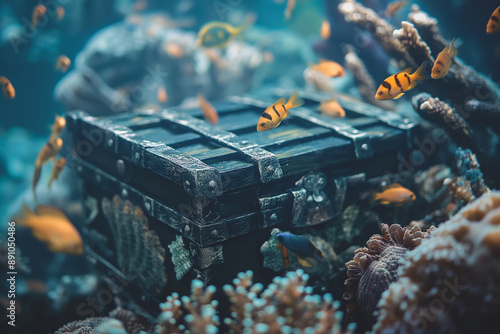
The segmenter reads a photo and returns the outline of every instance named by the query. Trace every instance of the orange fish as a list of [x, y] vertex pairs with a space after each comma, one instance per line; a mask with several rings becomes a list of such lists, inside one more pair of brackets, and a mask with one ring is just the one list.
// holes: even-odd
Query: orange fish
[[177, 44], [175, 43], [167, 43], [164, 48], [165, 52], [170, 56], [173, 58], [179, 58], [183, 56], [183, 52], [182, 48]]
[[423, 80], [428, 78], [427, 70], [426, 70], [428, 61], [424, 61], [424, 62], [412, 75], [411, 70], [411, 66], [402, 71], [390, 76], [383, 81], [379, 87], [376, 93], [375, 98], [379, 100], [384, 100], [397, 99], [404, 95], [408, 91], [414, 88], [417, 84], [419, 80]]
[[292, 13], [295, 7], [296, 0], [288, 0], [285, 11], [285, 20], [291, 19], [290, 18]]
[[378, 202], [383, 205], [395, 204], [396, 206], [400, 206], [413, 201], [417, 198], [414, 193], [408, 189], [405, 188], [399, 184], [396, 183], [391, 185], [383, 187], [383, 191], [380, 193], [372, 192], [372, 202]]
[[15, 90], [11, 82], [6, 77], [2, 76], [0, 78], [0, 83], [2, 86], [3, 91], [5, 96], [9, 99], [11, 99], [15, 98]]
[[22, 217], [12, 219], [18, 224], [31, 229], [34, 236], [39, 240], [46, 243], [51, 251], [59, 253], [63, 253], [73, 255], [79, 255], [83, 253], [83, 243], [80, 235], [78, 231], [62, 211], [55, 207], [44, 205], [38, 206], [34, 213], [23, 203], [23, 213]]
[[167, 102], [168, 96], [167, 97], [167, 92], [164, 86], [163, 85], [159, 87], [158, 91], [157, 98], [160, 103], [164, 103]]
[[40, 4], [34, 8], [32, 18], [32, 23], [33, 27], [36, 27], [41, 18], [46, 14], [46, 8], [44, 5]]
[[330, 24], [328, 20], [323, 20], [321, 27], [321, 36], [323, 39], [327, 39], [330, 37], [331, 31]]
[[65, 55], [61, 55], [58, 59], [56, 65], [56, 69], [62, 71], [60, 72], [65, 73], [68, 69], [71, 64], [71, 60], [66, 56]]
[[324, 115], [326, 115], [330, 116], [334, 118], [341, 118], [345, 117], [345, 111], [340, 104], [339, 104], [337, 100], [333, 99], [325, 101], [323, 101], [318, 108]]
[[257, 127], [257, 131], [265, 131], [270, 130], [277, 127], [281, 122], [284, 119], [290, 114], [289, 110], [293, 108], [301, 106], [304, 102], [298, 95], [297, 91], [294, 91], [291, 96], [287, 103], [285, 97], [281, 98], [274, 103], [270, 106], [263, 112], [258, 122]]
[[48, 183], [48, 187], [50, 190], [51, 186], [51, 185], [54, 180], [58, 180], [59, 176], [64, 168], [66, 163], [66, 159], [63, 157], [61, 157], [54, 163], [52, 171], [51, 177]]
[[58, 137], [64, 128], [66, 124], [66, 121], [64, 117], [58, 116], [56, 115], [54, 123], [51, 128], [52, 132], [50, 138], [52, 139]]
[[56, 154], [58, 153], [62, 146], [63, 142], [61, 138], [51, 138], [44, 146], [40, 152], [36, 160], [35, 164], [35, 168], [33, 180], [32, 185], [32, 189], [35, 201], [37, 201], [36, 196], [36, 187], [39, 181], [41, 175], [42, 167], [48, 160], [52, 158], [55, 159]]
[[202, 111], [204, 117], [206, 121], [210, 122], [212, 124], [217, 124], [219, 119], [218, 114], [216, 110], [213, 106], [213, 105], [208, 102], [201, 94], [198, 94], [197, 97], [199, 105]]
[[386, 17], [390, 17], [397, 13], [398, 12], [405, 6], [409, 3], [405, 0], [398, 0], [400, 1], [395, 1], [387, 5], [385, 12]]
[[343, 67], [339, 64], [333, 61], [328, 60], [320, 59], [318, 64], [311, 64], [310, 67], [314, 70], [318, 71], [329, 77], [336, 77], [343, 76], [345, 73]]
[[457, 55], [457, 51], [454, 45], [454, 38], [450, 44], [445, 47], [439, 54], [432, 68], [431, 73], [431, 77], [434, 79], [438, 79], [444, 77], [447, 73], [452, 62], [452, 58]]
[[64, 7], [60, 6], [57, 9], [57, 17], [58, 21], [60, 21], [64, 18], [65, 14], [65, 10]]
[[495, 33], [496, 32], [500, 30], [500, 6], [496, 8], [492, 14], [487, 24], [486, 32], [489, 34]]

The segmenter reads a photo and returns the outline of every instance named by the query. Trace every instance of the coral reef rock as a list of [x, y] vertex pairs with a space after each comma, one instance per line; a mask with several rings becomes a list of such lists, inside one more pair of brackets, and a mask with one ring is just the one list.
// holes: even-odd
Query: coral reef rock
[[161, 246], [160, 241], [157, 235], [153, 230], [149, 229], [147, 217], [140, 208], [135, 206], [128, 200], [123, 201], [120, 197], [116, 195], [111, 202], [107, 197], [102, 199], [102, 210], [111, 228], [115, 240], [118, 264], [123, 273], [130, 279], [138, 283], [140, 288], [152, 294], [158, 294], [165, 286], [167, 282], [166, 270], [164, 265], [165, 255], [165, 249]]
[[95, 317], [93, 318], [89, 318], [82, 320], [74, 321], [65, 325], [53, 333], [55, 334], [100, 334], [96, 330], [97, 327], [104, 323], [114, 319], [106, 317]]
[[407, 259], [400, 269], [400, 278], [383, 295], [379, 305], [378, 321], [374, 328], [376, 333], [389, 333], [393, 332], [404, 333], [496, 333], [500, 332], [500, 324], [496, 317], [500, 308], [500, 192], [492, 192], [484, 195], [472, 203], [466, 206], [447, 222], [440, 225], [419, 247], [408, 253]]
[[264, 290], [263, 285], [259, 283], [252, 284], [253, 273], [249, 271], [245, 273], [240, 273], [237, 278], [233, 281], [233, 285], [225, 285], [224, 289], [231, 302], [231, 318], [225, 318], [224, 323], [235, 333], [268, 333], [272, 334], [291, 333], [322, 333], [345, 334], [352, 333], [355, 325], [349, 325], [345, 331], [341, 331], [341, 323], [342, 313], [338, 311], [340, 303], [334, 302], [331, 295], [327, 294], [322, 297], [318, 295], [312, 295], [312, 288], [305, 286], [309, 277], [302, 269], [295, 272], [290, 272], [284, 277], [276, 277], [270, 285]]
[[402, 260], [404, 260], [408, 251], [412, 250], [419, 245], [428, 233], [422, 232], [418, 226], [414, 226], [410, 229], [396, 224], [391, 225], [390, 228], [386, 223], [381, 225], [382, 235], [374, 234], [367, 242], [367, 247], [360, 248], [356, 250], [353, 260], [346, 263], [348, 279], [344, 282], [347, 287], [343, 297], [348, 301], [347, 312], [348, 319], [352, 318], [357, 312], [358, 307], [368, 321], [374, 321], [373, 314], [376, 309], [377, 304], [383, 292], [388, 288], [391, 283], [396, 281], [398, 277], [398, 268]]

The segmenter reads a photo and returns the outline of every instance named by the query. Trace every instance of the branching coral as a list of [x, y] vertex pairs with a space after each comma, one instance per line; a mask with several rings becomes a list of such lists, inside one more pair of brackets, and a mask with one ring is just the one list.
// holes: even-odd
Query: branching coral
[[377, 323], [374, 329], [376, 333], [398, 332], [405, 333], [445, 333], [500, 332], [500, 325], [496, 317], [500, 308], [500, 286], [498, 282], [500, 275], [500, 192], [492, 192], [483, 196], [465, 207], [451, 219], [434, 231], [429, 239], [423, 241], [419, 247], [409, 253], [406, 262], [400, 269], [400, 278], [385, 292], [379, 305], [380, 310]]
[[405, 258], [407, 252], [418, 246], [427, 235], [427, 232], [422, 232], [418, 226], [414, 226], [410, 229], [404, 228], [397, 224], [390, 225], [382, 224], [382, 235], [374, 234], [367, 242], [367, 247], [360, 248], [356, 250], [353, 260], [346, 263], [348, 279], [344, 282], [347, 287], [344, 297], [348, 302], [347, 311], [347, 315], [350, 320], [353, 316], [358, 307], [369, 320], [372, 316], [381, 295], [398, 276], [397, 271], [401, 260]]
[[118, 196], [114, 196], [113, 201], [111, 201], [106, 198], [102, 199], [102, 210], [112, 230], [115, 240], [118, 264], [125, 275], [137, 282], [141, 288], [153, 294], [158, 294], [165, 287], [167, 280], [164, 263], [165, 255], [165, 250], [162, 246], [158, 237], [154, 230], [149, 229], [148, 219], [141, 209], [135, 206], [128, 200], [124, 201]]
[[348, 51], [345, 56], [345, 62], [346, 66], [353, 74], [355, 79], [358, 84], [358, 89], [363, 99], [368, 102], [374, 105], [390, 110], [394, 110], [394, 106], [392, 102], [388, 101], [380, 101], [375, 98], [375, 94], [377, 89], [375, 83], [373, 79], [370, 75], [362, 60], [357, 56], [352, 47], [347, 46]]
[[309, 276], [299, 269], [295, 272], [289, 272], [286, 277], [276, 277], [273, 282], [264, 291], [261, 283], [252, 284], [253, 272], [240, 273], [231, 285], [225, 285], [224, 289], [232, 304], [231, 309], [231, 317], [224, 320], [225, 324], [235, 333], [265, 333], [276, 334], [297, 332], [302, 333], [334, 333], [351, 333], [354, 328], [352, 324], [346, 331], [342, 332], [340, 325], [341, 317], [341, 312], [338, 311], [339, 303], [333, 301], [332, 296], [327, 294], [322, 297], [318, 295], [312, 295], [312, 287], [305, 287]]
[[433, 98], [428, 94], [422, 93], [414, 97], [412, 101], [414, 109], [424, 118], [445, 128], [453, 140], [459, 145], [475, 149], [478, 146], [472, 136], [472, 131], [469, 125], [464, 118], [460, 115], [446, 103], [439, 100], [439, 98]]
[[[179, 295], [175, 293], [168, 297], [165, 303], [159, 304], [162, 311], [158, 318], [159, 323], [156, 328], [155, 333], [163, 334], [187, 332], [195, 334], [210, 334], [218, 332], [219, 319], [216, 314], [216, 310], [218, 303], [216, 300], [211, 301], [215, 291], [215, 286], [209, 286], [204, 291], [202, 282], [198, 280], [193, 280], [191, 287], [192, 292], [190, 297], [184, 296], [179, 301]], [[186, 322], [186, 327], [181, 323]]]
[[402, 47], [408, 55], [411, 55], [410, 64], [415, 68], [416, 68], [425, 61], [434, 62], [434, 58], [431, 55], [431, 51], [425, 42], [421, 38], [417, 30], [414, 25], [406, 21], [401, 22], [402, 29], [394, 30], [393, 37], [399, 41]]

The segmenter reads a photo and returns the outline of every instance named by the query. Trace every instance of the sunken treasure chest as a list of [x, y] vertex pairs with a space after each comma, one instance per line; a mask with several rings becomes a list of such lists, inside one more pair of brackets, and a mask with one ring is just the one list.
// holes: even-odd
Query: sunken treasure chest
[[[317, 108], [325, 96], [299, 91], [306, 104], [293, 110], [279, 127], [265, 132], [256, 132], [256, 124], [263, 111], [279, 98], [290, 95], [290, 91], [277, 90], [262, 96], [257, 95], [229, 98], [214, 105], [220, 115], [217, 126], [206, 123], [199, 109], [170, 108], [162, 111], [141, 109], [128, 113], [94, 118], [83, 112], [67, 113], [67, 126], [72, 136], [77, 172], [83, 181], [86, 203], [93, 202], [97, 208], [89, 218], [83, 231], [89, 260], [106, 275], [118, 278], [130, 298], [153, 313], [158, 311], [158, 303], [165, 301], [165, 296], [175, 291], [182, 295], [189, 295], [191, 280], [196, 278], [221, 290], [222, 286], [231, 282], [240, 271], [253, 270], [255, 281], [267, 282], [284, 268], [279, 253], [271, 239], [277, 229], [296, 233], [331, 224], [349, 203], [358, 200], [360, 184], [397, 172], [398, 158], [411, 152], [418, 125], [399, 116], [346, 97], [338, 97], [346, 112], [345, 118], [332, 118], [321, 114]], [[267, 242], [271, 252], [276, 252], [274, 270], [271, 259], [266, 259], [262, 251]]]

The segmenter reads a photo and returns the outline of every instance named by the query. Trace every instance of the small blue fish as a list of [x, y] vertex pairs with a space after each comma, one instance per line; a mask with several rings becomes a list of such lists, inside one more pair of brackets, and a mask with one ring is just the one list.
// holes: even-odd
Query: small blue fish
[[[309, 258], [313, 258], [319, 260], [324, 260], [325, 256], [322, 251], [317, 248], [308, 238], [301, 236], [292, 234], [288, 232], [283, 232], [276, 235], [277, 240], [279, 244], [287, 248], [293, 255], [297, 257], [298, 262], [303, 266], [308, 267], [312, 267], [312, 265], [308, 259]], [[286, 262], [284, 258], [285, 267], [289, 267], [286, 264], [287, 260]]]

